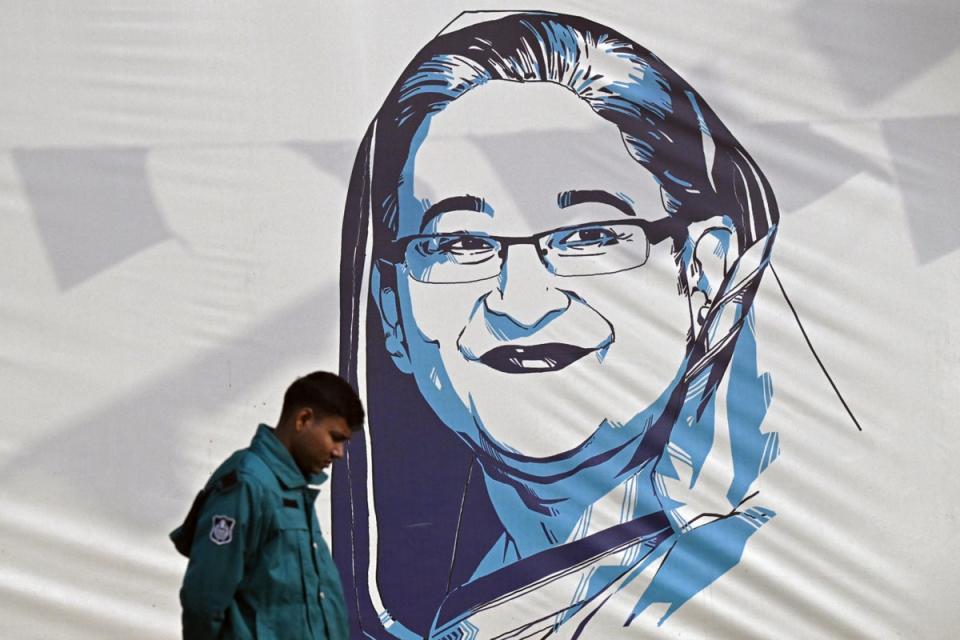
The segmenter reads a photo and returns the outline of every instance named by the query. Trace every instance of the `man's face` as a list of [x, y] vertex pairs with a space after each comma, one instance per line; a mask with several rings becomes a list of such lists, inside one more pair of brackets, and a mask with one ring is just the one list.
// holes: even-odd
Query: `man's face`
[[[643, 266], [599, 275], [557, 275], [572, 268], [579, 256], [544, 258], [538, 253], [561, 243], [576, 244], [580, 254], [590, 253], [610, 226], [599, 225], [551, 237], [539, 246], [515, 243], [504, 249], [500, 273], [476, 281], [436, 283], [403, 263], [397, 267], [396, 303], [410, 367], [426, 400], [450, 427], [469, 435], [480, 425], [500, 443], [528, 456], [543, 457], [566, 451], [582, 443], [605, 419], [618, 427], [651, 405], [673, 380], [682, 361], [691, 320], [687, 298], [678, 294], [677, 266], [668, 240], [651, 246]], [[654, 222], [666, 216], [658, 183], [628, 153], [616, 126], [599, 118], [588, 105], [565, 88], [546, 83], [521, 83], [492, 82], [459, 98], [430, 120], [428, 133], [409, 160], [400, 193], [399, 236], [467, 232], [482, 236], [529, 236], [550, 230], [589, 223], [642, 219]], [[637, 226], [630, 241], [642, 241], [642, 230]], [[629, 240], [621, 235], [620, 248]]]
[[297, 415], [297, 430], [291, 446], [291, 453], [299, 468], [306, 474], [311, 475], [321, 472], [334, 461], [343, 457], [345, 446], [352, 436], [352, 431], [344, 418], [337, 416], [316, 417], [312, 410], [306, 408]]

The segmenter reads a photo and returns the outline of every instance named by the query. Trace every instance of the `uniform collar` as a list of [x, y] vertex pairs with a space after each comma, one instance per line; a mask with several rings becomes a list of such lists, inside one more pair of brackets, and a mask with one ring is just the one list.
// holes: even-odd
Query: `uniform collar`
[[307, 485], [319, 485], [326, 481], [328, 476], [323, 472], [306, 477], [298, 468], [292, 456], [285, 446], [277, 439], [273, 428], [265, 424], [260, 424], [249, 448], [264, 460], [283, 485], [287, 488], [298, 488]]

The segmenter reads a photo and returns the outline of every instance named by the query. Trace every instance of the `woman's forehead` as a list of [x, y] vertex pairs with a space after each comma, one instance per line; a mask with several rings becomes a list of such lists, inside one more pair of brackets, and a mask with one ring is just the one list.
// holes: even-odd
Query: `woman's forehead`
[[517, 133], [541, 130], [563, 130], [581, 131], [596, 127], [602, 120], [591, 108], [588, 103], [569, 89], [556, 83], [539, 81], [527, 82], [492, 80], [467, 92], [446, 105], [444, 109], [429, 118], [427, 135], [446, 137]]
[[[637, 215], [652, 220], [663, 216], [658, 182], [627, 151], [618, 127], [597, 115], [585, 102], [563, 87], [549, 83], [518, 83], [502, 81], [477, 88], [434, 115], [407, 165], [408, 177], [400, 184], [401, 234], [421, 233], [424, 212], [445, 199], [471, 196], [482, 200], [487, 208], [473, 207], [476, 215], [446, 214], [446, 228], [456, 217], [474, 221], [464, 227], [488, 227], [494, 217], [498, 230], [505, 216], [511, 220], [510, 232], [532, 233], [543, 227], [577, 222], [583, 209], [559, 204], [570, 191], [601, 191], [638, 207]], [[624, 214], [614, 207], [594, 206], [595, 217], [617, 218]]]

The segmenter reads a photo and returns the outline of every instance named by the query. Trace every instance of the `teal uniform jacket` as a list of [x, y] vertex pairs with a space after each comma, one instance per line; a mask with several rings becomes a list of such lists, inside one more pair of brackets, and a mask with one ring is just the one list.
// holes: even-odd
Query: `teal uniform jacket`
[[[195, 532], [189, 554], [190, 559], [180, 593], [184, 640], [269, 639], [348, 640], [348, 625], [340, 578], [321, 533], [314, 506], [318, 485], [328, 478], [322, 473], [307, 481], [284, 446], [267, 425], [260, 425], [250, 447], [236, 452], [216, 470], [198, 502]], [[170, 535], [183, 548], [190, 528], [185, 524]]]

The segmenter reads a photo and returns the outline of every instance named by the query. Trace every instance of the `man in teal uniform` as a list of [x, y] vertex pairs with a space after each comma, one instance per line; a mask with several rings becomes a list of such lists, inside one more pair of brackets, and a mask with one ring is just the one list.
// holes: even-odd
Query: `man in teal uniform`
[[178, 549], [190, 559], [180, 593], [184, 640], [227, 639], [347, 640], [348, 634], [347, 616], [340, 579], [318, 525], [314, 504], [320, 486], [328, 477], [323, 471], [332, 461], [341, 458], [353, 431], [361, 428], [365, 413], [357, 395], [347, 382], [332, 373], [316, 372], [296, 380], [286, 392], [277, 428], [260, 425], [249, 448], [235, 452], [218, 468], [198, 496], [184, 524], [170, 535]]

